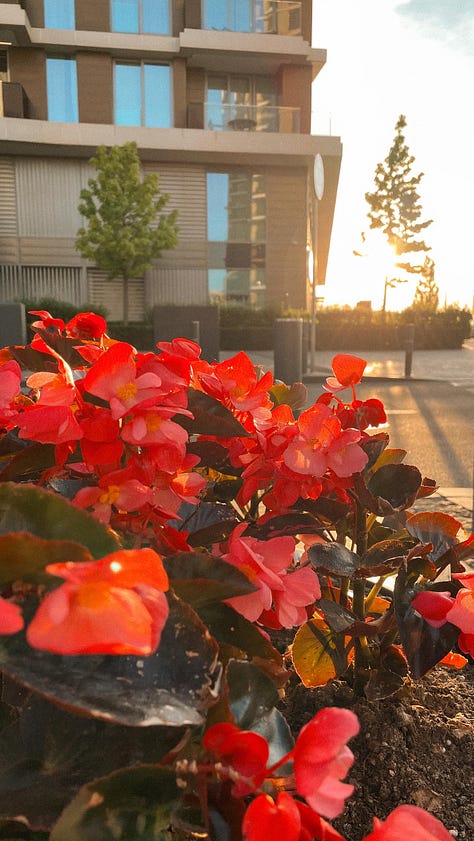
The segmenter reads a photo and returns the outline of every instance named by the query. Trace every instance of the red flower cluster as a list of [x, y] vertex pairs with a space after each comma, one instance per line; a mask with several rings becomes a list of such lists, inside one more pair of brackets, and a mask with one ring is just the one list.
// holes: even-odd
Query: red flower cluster
[[[210, 726], [203, 738], [203, 747], [219, 762], [213, 767], [219, 775], [233, 780], [232, 793], [236, 798], [255, 794], [246, 810], [242, 826], [244, 841], [273, 841], [277, 838], [291, 841], [346, 841], [324, 818], [334, 818], [343, 812], [345, 801], [352, 793], [354, 787], [342, 782], [355, 758], [345, 743], [359, 732], [357, 717], [349, 709], [327, 708], [317, 713], [302, 729], [292, 751], [268, 769], [268, 745], [263, 737], [253, 732], [241, 731], [233, 724], [225, 723]], [[422, 809], [414, 806], [399, 806], [384, 821], [374, 818], [374, 830], [361, 841], [399, 841], [411, 837], [421, 841], [448, 841], [452, 837], [439, 821]], [[277, 778], [274, 771], [291, 761], [293, 765], [294, 791], [288, 791], [288, 778]], [[274, 797], [260, 789], [264, 781], [268, 791], [272, 782], [279, 793]]]

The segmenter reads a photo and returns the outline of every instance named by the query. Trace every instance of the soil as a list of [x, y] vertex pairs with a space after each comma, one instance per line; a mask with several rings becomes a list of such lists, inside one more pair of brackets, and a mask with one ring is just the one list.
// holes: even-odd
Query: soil
[[398, 805], [409, 803], [422, 807], [438, 818], [458, 841], [474, 841], [474, 666], [469, 664], [459, 672], [440, 665], [421, 680], [404, 687], [397, 696], [377, 702], [354, 700], [351, 688], [341, 681], [334, 681], [326, 686], [314, 689], [305, 688], [300, 683], [290, 684], [281, 708], [296, 736], [301, 728], [320, 709], [327, 706], [350, 707], [358, 716], [361, 728], [358, 736], [351, 741], [350, 747], [355, 756], [355, 762], [346, 780], [355, 786], [354, 796], [348, 801], [343, 815], [332, 823], [348, 841], [359, 841], [372, 830], [372, 816], [384, 818]]

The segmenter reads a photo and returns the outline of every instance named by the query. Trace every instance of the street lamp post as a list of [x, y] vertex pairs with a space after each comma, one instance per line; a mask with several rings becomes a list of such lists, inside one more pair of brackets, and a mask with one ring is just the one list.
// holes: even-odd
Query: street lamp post
[[310, 356], [310, 370], [315, 371], [316, 341], [316, 315], [317, 293], [318, 248], [318, 205], [324, 194], [324, 165], [321, 155], [317, 153], [314, 160], [313, 171], [313, 195], [312, 199], [313, 215], [312, 236], [313, 270], [311, 308]]

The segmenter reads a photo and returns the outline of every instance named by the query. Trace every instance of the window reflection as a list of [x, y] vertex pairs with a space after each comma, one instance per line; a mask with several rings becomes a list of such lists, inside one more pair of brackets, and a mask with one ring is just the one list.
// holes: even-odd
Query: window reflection
[[76, 60], [69, 58], [56, 58], [47, 58], [47, 93], [48, 117], [49, 121], [78, 122], [78, 104]]
[[170, 21], [169, 0], [112, 0], [112, 30], [117, 32], [163, 34], [170, 34]]
[[75, 29], [75, 21], [74, 0], [44, 0], [44, 16], [46, 28], [67, 29]]
[[278, 131], [277, 94], [273, 78], [264, 76], [248, 76], [226, 75], [208, 75], [207, 86], [206, 127], [215, 130], [226, 130], [231, 127], [245, 128], [269, 131]]
[[207, 181], [208, 233], [209, 290], [212, 301], [225, 300], [261, 306], [265, 301], [265, 261], [266, 205], [265, 180], [263, 175], [243, 172], [208, 173]]
[[170, 67], [166, 65], [118, 63], [115, 66], [115, 121], [116, 125], [158, 127], [171, 127], [171, 80]]

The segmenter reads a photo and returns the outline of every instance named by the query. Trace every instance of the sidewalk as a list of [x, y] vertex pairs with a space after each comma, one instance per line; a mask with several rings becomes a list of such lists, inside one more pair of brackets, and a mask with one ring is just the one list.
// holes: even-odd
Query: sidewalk
[[[405, 378], [405, 351], [343, 351], [361, 357], [368, 361], [363, 378], [368, 378], [398, 382], [409, 382], [420, 380], [447, 381], [456, 386], [474, 390], [474, 337], [465, 341], [462, 349], [450, 350], [415, 350], [412, 359], [412, 374], [409, 380]], [[467, 531], [473, 530], [473, 487], [453, 488], [441, 488], [432, 496], [419, 501], [414, 507], [423, 510], [438, 510], [449, 514], [459, 520]], [[303, 382], [307, 383], [324, 382], [326, 377], [332, 375], [331, 362], [337, 351], [322, 351], [316, 350], [315, 369], [303, 374]], [[255, 365], [261, 365], [264, 370], [274, 371], [273, 350], [248, 352]], [[221, 361], [234, 355], [235, 351], [225, 351], [220, 354]]]
[[[434, 380], [449, 381], [456, 385], [474, 388], [474, 338], [465, 341], [462, 349], [448, 350], [414, 350], [412, 361], [411, 380]], [[346, 353], [362, 357], [368, 362], [363, 376], [384, 379], [405, 380], [405, 351], [343, 351]], [[317, 350], [315, 356], [315, 370], [303, 373], [303, 382], [319, 382], [332, 375], [331, 362], [337, 351], [323, 351]], [[273, 350], [265, 351], [250, 351], [249, 355], [256, 365], [260, 365], [266, 370], [274, 370]], [[237, 351], [221, 351], [220, 360], [228, 358]]]

